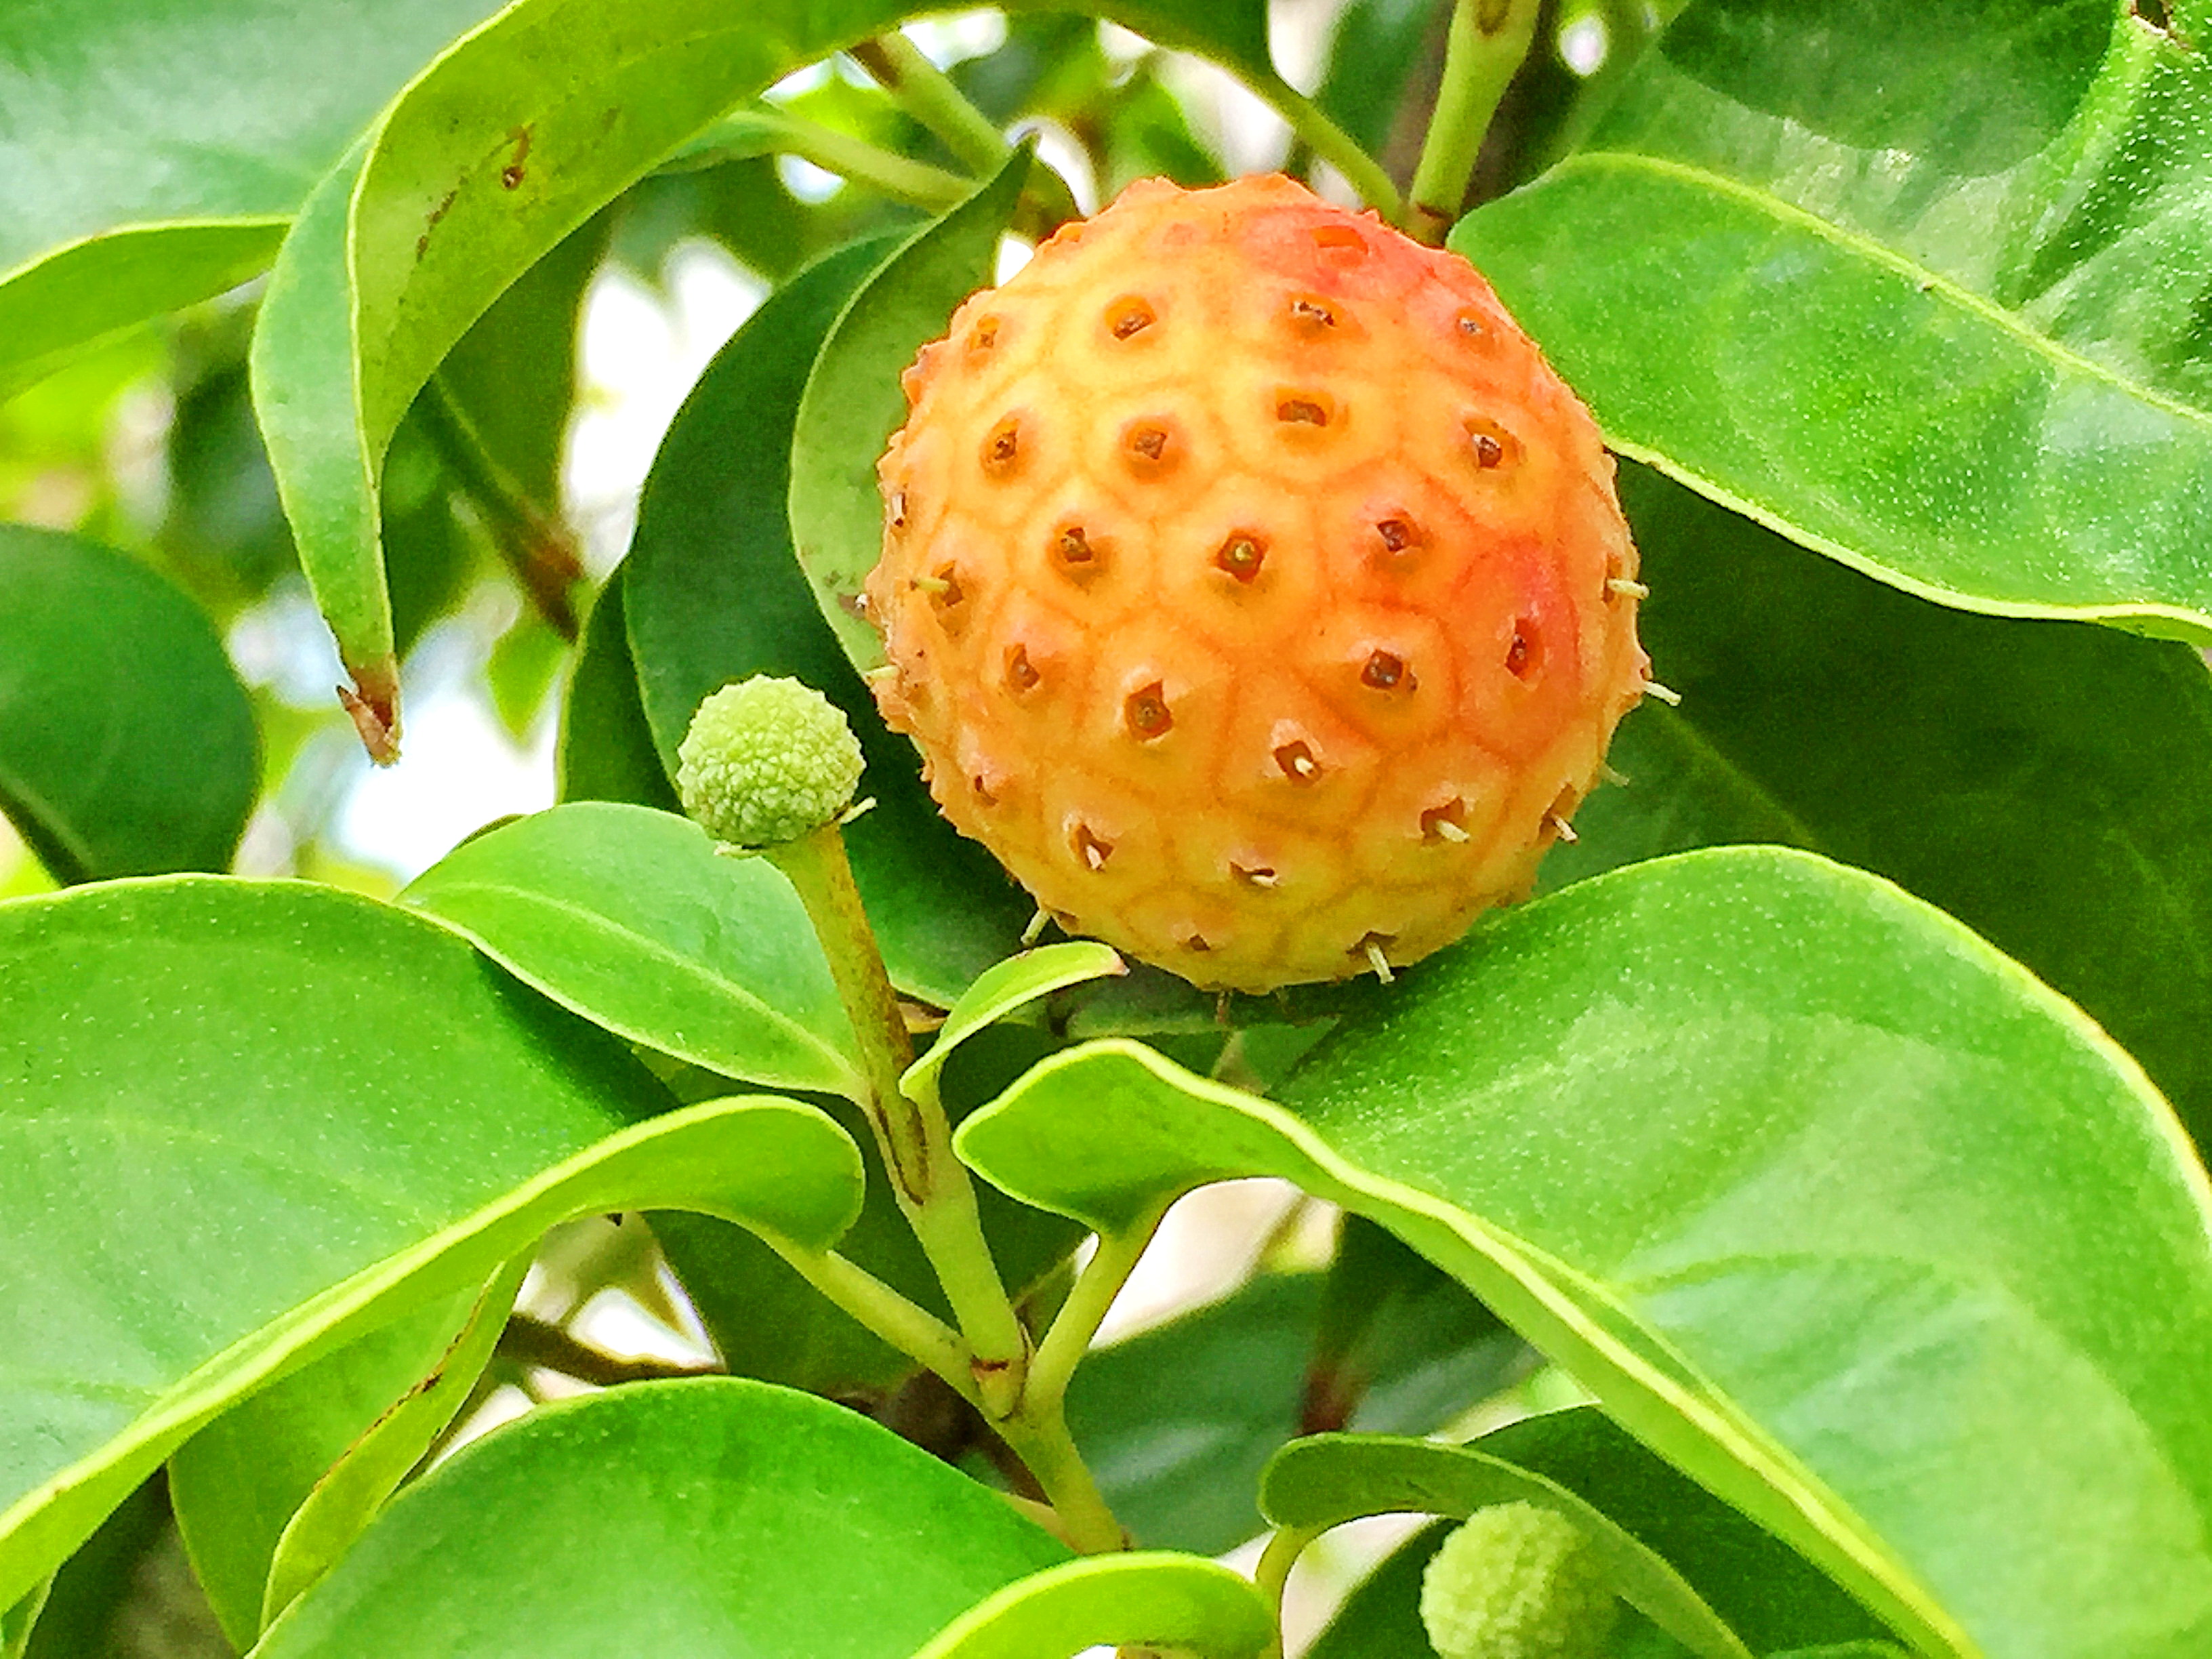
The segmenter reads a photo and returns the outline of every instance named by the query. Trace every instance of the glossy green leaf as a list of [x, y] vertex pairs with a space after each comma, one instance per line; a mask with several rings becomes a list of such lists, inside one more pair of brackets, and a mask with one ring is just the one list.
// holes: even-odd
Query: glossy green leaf
[[397, 1498], [336, 1569], [271, 1627], [256, 1659], [317, 1659], [343, 1655], [465, 1653], [474, 1659], [601, 1659], [607, 1654], [651, 1653], [661, 1659], [908, 1659], [945, 1624], [1012, 1581], [1066, 1559], [1066, 1550], [986, 1489], [857, 1413], [811, 1396], [740, 1380], [719, 1379], [630, 1386], [544, 1408], [469, 1447]]
[[672, 423], [647, 481], [624, 582], [624, 605], [645, 711], [668, 769], [697, 702], [727, 681], [767, 672], [797, 678], [824, 693], [848, 714], [867, 763], [860, 791], [877, 802], [844, 835], [855, 875], [893, 981], [906, 993], [949, 1006], [980, 972], [1015, 950], [1032, 908], [988, 854], [950, 829], [920, 782], [917, 751], [884, 726], [872, 697], [838, 644], [793, 557], [786, 511], [793, 423], [816, 351], [854, 289], [892, 245], [882, 240], [838, 251], [801, 274], [761, 307], [711, 364]]
[[465, 1409], [505, 1328], [531, 1262], [526, 1255], [508, 1262], [475, 1299], [465, 1322], [429, 1373], [386, 1409], [318, 1481], [283, 1528], [269, 1565], [259, 1622], [264, 1626], [337, 1560], [381, 1505]]
[[[0, 957], [10, 988], [0, 1015], [0, 1327], [11, 1334], [0, 1360], [0, 1604], [12, 1602], [89, 1534], [103, 1515], [191, 1433], [252, 1391], [422, 1303], [475, 1284], [568, 1216], [647, 1206], [700, 1207], [815, 1249], [836, 1240], [859, 1206], [860, 1164], [852, 1140], [815, 1109], [775, 1099], [712, 1102], [680, 1111], [617, 1043], [531, 994], [448, 933], [393, 908], [313, 886], [172, 877], [0, 904]], [[251, 1218], [252, 1249], [239, 1248], [240, 1218]]]
[[368, 11], [324, 0], [27, 0], [0, 17], [0, 76], [11, 88], [0, 116], [0, 401], [73, 349], [142, 320], [220, 294], [265, 268], [306, 193], [386, 100], [437, 51], [496, 9], [487, 0], [388, 0]]
[[1226, 1568], [1194, 1556], [1146, 1552], [1068, 1562], [1006, 1587], [959, 1619], [916, 1652], [913, 1659], [1041, 1659], [1110, 1644], [1169, 1648], [1208, 1659], [1255, 1659], [1272, 1647], [1277, 1632], [1272, 1611], [1249, 1580]]
[[470, 839], [412, 884], [400, 901], [461, 932], [506, 967], [562, 1005], [629, 1040], [728, 1076], [778, 1086], [861, 1097], [866, 1093], [851, 1027], [804, 908], [787, 881], [766, 860], [720, 857], [699, 827], [674, 815], [620, 804], [590, 802], [554, 807]]
[[1437, 1514], [1462, 1519], [1490, 1505], [1522, 1502], [1551, 1510], [1576, 1524], [1601, 1562], [1614, 1591], [1703, 1659], [1749, 1659], [1750, 1650], [1672, 1565], [1596, 1506], [1559, 1484], [1481, 1450], [1421, 1440], [1373, 1436], [1334, 1435], [1295, 1441], [1274, 1455], [1261, 1480], [1260, 1502], [1271, 1522], [1279, 1528], [1312, 1535], [1363, 1516], [1406, 1512]]
[[1373, 1431], [1427, 1432], [1503, 1385], [1519, 1367], [1525, 1349], [1454, 1283], [1450, 1299], [1428, 1298], [1418, 1310], [1428, 1318], [1399, 1325], [1360, 1352], [1364, 1385], [1355, 1401], [1315, 1399], [1311, 1370], [1322, 1325], [1323, 1274], [1262, 1273], [1229, 1297], [1091, 1353], [1072, 1379], [1066, 1406], [1071, 1430], [1117, 1516], [1141, 1545], [1218, 1555], [1264, 1530], [1256, 1496], [1261, 1470], [1281, 1444], [1311, 1428], [1316, 1407]]
[[1929, 1652], [2181, 1657], [2212, 1633], [2212, 1447], [2196, 1354], [2212, 1336], [2212, 1195], [2172, 1116], [2130, 1060], [2075, 1011], [1960, 927], [1875, 879], [1797, 853], [1759, 848], [1684, 854], [1583, 883], [1489, 924], [1326, 1040], [1285, 1091], [1294, 1112], [1182, 1073], [1133, 1043], [1101, 1042], [1053, 1060], [960, 1132], [962, 1154], [1009, 1191], [1107, 1228], [1207, 1180], [1274, 1174], [1387, 1224], [1576, 1373], [1635, 1435], [1805, 1554]]
[[167, 581], [128, 556], [71, 534], [0, 525], [0, 807], [59, 883], [228, 866], [258, 788], [258, 738], [250, 703], [207, 617]]
[[2084, 625], [1987, 619], [1934, 606], [1836, 568], [1638, 466], [1621, 480], [1653, 594], [1638, 623], [1659, 678], [1685, 695], [1678, 710], [1648, 704], [1623, 725], [1611, 758], [1632, 784], [1596, 792], [1576, 821], [1582, 839], [1547, 860], [1544, 879], [1556, 883], [1637, 859], [1728, 840], [1789, 842], [1884, 874], [1964, 921], [2084, 1006], [2144, 1065], [2204, 1146], [2212, 1139], [2212, 678], [2193, 649]]
[[1026, 147], [1012, 155], [992, 180], [891, 253], [853, 295], [821, 346], [799, 405], [790, 453], [789, 520], [795, 555], [842, 647], [856, 665], [867, 670], [884, 661], [881, 640], [858, 609], [865, 579], [882, 556], [884, 510], [875, 468], [890, 436], [903, 422], [908, 410], [900, 376], [925, 343], [944, 337], [951, 313], [969, 295], [991, 284], [998, 249], [1032, 167]]
[[961, 1043], [1030, 1003], [1060, 989], [1127, 972], [1126, 965], [1112, 947], [1092, 940], [1074, 940], [1028, 950], [994, 965], [980, 975], [949, 1010], [928, 1050], [907, 1070], [901, 1088], [911, 1094], [934, 1080]]
[[1594, 1407], [1577, 1407], [1528, 1417], [1484, 1436], [1472, 1446], [1558, 1483], [1597, 1507], [1679, 1569], [1711, 1607], [1759, 1654], [1869, 1639], [1882, 1634], [1869, 1614], [1804, 1559], [1654, 1455]]
[[556, 749], [558, 793], [561, 801], [611, 800], [675, 811], [681, 808], [661, 762], [644, 710], [626, 629], [624, 565], [609, 577], [588, 615], [579, 653], [571, 669]]
[[259, 1632], [270, 1563], [287, 1523], [326, 1473], [392, 1403], [433, 1371], [469, 1321], [481, 1290], [473, 1288], [436, 1298], [270, 1385], [227, 1411], [179, 1448], [169, 1459], [170, 1497], [195, 1573], [228, 1637], [243, 1651]]
[[1988, 0], [1937, 9], [1909, 0], [1717, 0], [1689, 9], [1645, 57], [1587, 143], [1532, 186], [1477, 210], [1453, 234], [1596, 413], [1612, 444], [1797, 539], [1914, 592], [1979, 611], [2104, 620], [2207, 641], [2212, 629], [2212, 359], [2203, 330], [2211, 272], [2212, 64], [2111, 0]]

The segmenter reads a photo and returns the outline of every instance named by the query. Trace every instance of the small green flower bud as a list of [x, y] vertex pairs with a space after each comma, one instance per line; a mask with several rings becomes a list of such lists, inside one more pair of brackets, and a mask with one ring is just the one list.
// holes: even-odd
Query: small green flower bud
[[742, 848], [767, 848], [793, 841], [836, 819], [849, 804], [864, 768], [861, 751], [843, 713], [821, 694], [795, 679], [760, 676], [726, 685], [701, 703], [678, 749], [678, 789], [687, 813], [719, 842]]
[[1523, 1501], [1483, 1508], [1449, 1535], [1425, 1569], [1419, 1609], [1431, 1643], [1441, 1659], [1596, 1659], [1604, 1650], [1620, 1609], [1595, 1550], [1574, 1522], [1553, 1510]]

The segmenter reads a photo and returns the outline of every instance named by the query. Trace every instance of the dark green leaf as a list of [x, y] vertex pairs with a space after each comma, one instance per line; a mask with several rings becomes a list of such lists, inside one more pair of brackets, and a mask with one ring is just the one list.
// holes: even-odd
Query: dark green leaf
[[667, 767], [700, 700], [728, 681], [764, 672], [795, 677], [821, 690], [847, 713], [867, 759], [860, 792], [878, 803], [845, 832], [856, 878], [893, 979], [906, 992], [948, 1006], [978, 973], [1014, 950], [1031, 908], [993, 860], [945, 823], [921, 782], [914, 747], [889, 730], [820, 612], [793, 557], [786, 517], [792, 426], [816, 351], [849, 294], [890, 246], [879, 240], [833, 253], [767, 301], [711, 364], [673, 422], [648, 478], [624, 583], [624, 603], [643, 705]]
[[536, 997], [449, 933], [401, 911], [313, 886], [179, 878], [94, 888], [0, 905], [0, 966], [11, 989], [0, 1009], [0, 1326], [15, 1334], [0, 1356], [0, 1605], [14, 1601], [93, 1530], [103, 1515], [192, 1432], [261, 1385], [435, 1297], [479, 1283], [555, 1222], [575, 1214], [647, 1206], [701, 1207], [816, 1249], [832, 1243], [858, 1209], [860, 1164], [850, 1139], [814, 1109], [771, 1099], [711, 1103], [662, 1115], [671, 1100], [614, 1041]]
[[1425, 966], [1321, 1045], [1285, 1093], [1297, 1115], [1175, 1070], [1133, 1043], [1104, 1042], [1056, 1057], [959, 1133], [962, 1155], [1012, 1192], [1106, 1228], [1206, 1180], [1270, 1173], [1385, 1222], [1574, 1371], [1635, 1435], [1790, 1544], [1931, 1652], [2183, 1658], [2212, 1634], [2212, 1425], [2195, 1356], [2212, 1340], [2212, 1194], [2172, 1116], [2129, 1059], [2074, 1009], [1948, 919], [1875, 879], [1803, 854], [1760, 848], [1689, 854], [1585, 882], [1495, 921]]
[[401, 901], [455, 928], [541, 992], [627, 1039], [733, 1078], [858, 1098], [866, 1094], [851, 1027], [804, 908], [787, 882], [767, 860], [725, 858], [689, 819], [631, 805], [590, 801], [555, 807], [468, 840], [404, 890]]
[[625, 620], [625, 564], [610, 576], [588, 615], [579, 653], [571, 671], [556, 757], [562, 801], [605, 800], [630, 803], [672, 812], [681, 809], [661, 761], [642, 704]]
[[1165, 1648], [1208, 1659], [1254, 1659], [1273, 1649], [1277, 1632], [1273, 1613], [1247, 1579], [1223, 1566], [1190, 1556], [1148, 1552], [1066, 1562], [1008, 1587], [967, 1613], [917, 1651], [913, 1659], [1038, 1659], [1044, 1655], [1073, 1654], [1097, 1646]]
[[866, 670], [884, 661], [881, 639], [857, 610], [863, 581], [883, 552], [884, 512], [875, 466], [908, 411], [900, 376], [925, 343], [944, 337], [948, 316], [963, 300], [991, 283], [998, 248], [1031, 169], [1025, 149], [1012, 156], [991, 182], [890, 254], [853, 295], [827, 335], [808, 376], [790, 441], [789, 521], [796, 556], [843, 649], [857, 666]]
[[0, 526], [0, 804], [58, 882], [228, 866], [258, 790], [258, 742], [251, 705], [209, 620], [170, 584], [126, 556], [77, 537], [20, 526]]
[[1990, 0], [1935, 9], [1908, 0], [1716, 0], [1690, 9], [1644, 58], [1588, 143], [1533, 185], [1471, 215], [1451, 240], [1485, 270], [1620, 448], [1798, 539], [1909, 590], [1973, 611], [2116, 621], [2147, 631], [2212, 639], [2212, 67], [2110, 0]]
[[468, 1448], [394, 1500], [343, 1561], [270, 1630], [258, 1659], [314, 1659], [314, 1656], [467, 1654], [473, 1659], [602, 1659], [609, 1654], [649, 1653], [664, 1659], [907, 1659], [942, 1626], [1010, 1582], [1066, 1559], [1066, 1550], [989, 1492], [856, 1413], [813, 1397], [745, 1381], [720, 1379], [632, 1386], [545, 1408]]
[[2076, 1000], [2138, 1057], [2204, 1145], [2212, 1135], [2212, 678], [2194, 650], [2078, 624], [1993, 620], [1943, 610], [1834, 567], [1640, 467], [1622, 478], [1653, 596], [1639, 624], [1659, 678], [1685, 695], [1680, 709], [1646, 706], [1624, 725], [1611, 758], [1632, 785], [1596, 793], [1576, 821], [1583, 838], [1547, 860], [1546, 880], [1556, 883], [1636, 859], [1728, 840], [1790, 842], [1882, 873], [1952, 912]]

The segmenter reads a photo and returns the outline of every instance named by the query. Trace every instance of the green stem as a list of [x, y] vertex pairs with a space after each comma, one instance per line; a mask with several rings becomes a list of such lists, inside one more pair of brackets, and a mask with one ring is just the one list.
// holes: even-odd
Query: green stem
[[1041, 1342], [1030, 1367], [1024, 1407], [1060, 1413], [1069, 1382], [1115, 1300], [1151, 1241], [1165, 1211], [1157, 1207], [1128, 1229], [1109, 1234], [1101, 1232], [1095, 1254], [1083, 1269]]
[[763, 1235], [765, 1241], [819, 1292], [870, 1330], [928, 1368], [971, 1404], [981, 1408], [969, 1346], [958, 1333], [860, 1267], [835, 1252], [806, 1250], [791, 1243]]
[[776, 149], [799, 157], [849, 180], [867, 185], [887, 196], [939, 213], [957, 205], [970, 192], [971, 185], [955, 173], [882, 149], [858, 137], [813, 122], [780, 113], [774, 118], [772, 137]]
[[917, 120], [942, 140], [962, 162], [985, 177], [999, 171], [1012, 150], [1004, 135], [907, 36], [895, 30], [852, 48], [850, 55]]
[[1020, 1413], [997, 1425], [1001, 1434], [1036, 1478], [1060, 1518], [1062, 1534], [1073, 1547], [1084, 1553], [1111, 1553], [1127, 1547], [1127, 1537], [1056, 1411], [1048, 1423], [1034, 1422]]
[[878, 1141], [896, 1200], [939, 1277], [969, 1347], [967, 1389], [994, 1422], [1012, 1413], [1023, 1390], [1029, 1353], [1027, 1337], [1008, 1297], [981, 1224], [974, 1188], [951, 1148], [951, 1131], [932, 1077], [910, 1097], [901, 1081], [913, 1058], [911, 1040], [851, 873], [839, 826], [834, 822], [765, 854], [797, 889], [819, 938], [859, 1042], [869, 1097], [864, 1105]]
[[1277, 1639], [1263, 1659], [1282, 1659], [1281, 1618], [1287, 1579], [1296, 1560], [1317, 1534], [1310, 1530], [1280, 1528], [1271, 1535], [1253, 1574], [1255, 1586], [1275, 1612]]
[[1406, 228], [1417, 240], [1440, 246], [1464, 202], [1480, 149], [1500, 99], [1526, 57], [1534, 38], [1540, 0], [1457, 0], [1450, 24], [1441, 88], [1407, 203]]
[[[942, 140], [961, 161], [980, 176], [996, 174], [1014, 149], [1000, 129], [967, 99], [959, 88], [903, 34], [895, 31], [853, 48], [850, 54], [910, 115]], [[1041, 240], [1060, 224], [1079, 216], [1076, 202], [1065, 179], [1034, 156], [1012, 228], [1032, 240]]]
[[1255, 90], [1287, 122], [1296, 137], [1313, 155], [1335, 167], [1363, 201], [1395, 222], [1402, 210], [1401, 196], [1385, 170], [1315, 103], [1278, 78], [1270, 82], [1252, 82]]

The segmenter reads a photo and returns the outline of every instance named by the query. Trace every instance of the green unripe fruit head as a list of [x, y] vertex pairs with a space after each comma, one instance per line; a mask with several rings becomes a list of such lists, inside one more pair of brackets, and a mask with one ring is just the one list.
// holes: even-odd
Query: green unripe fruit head
[[1424, 1626], [1439, 1659], [1599, 1659], [1612, 1631], [1620, 1607], [1598, 1557], [1584, 1534], [1562, 1514], [1534, 1504], [1517, 1502], [1483, 1509], [1449, 1534], [1425, 1570], [1419, 1607]]
[[838, 817], [850, 803], [863, 770], [863, 756], [843, 713], [821, 694], [795, 679], [763, 676], [726, 685], [702, 702], [678, 749], [678, 790], [687, 813], [718, 842], [740, 848], [762, 848], [795, 841]]

